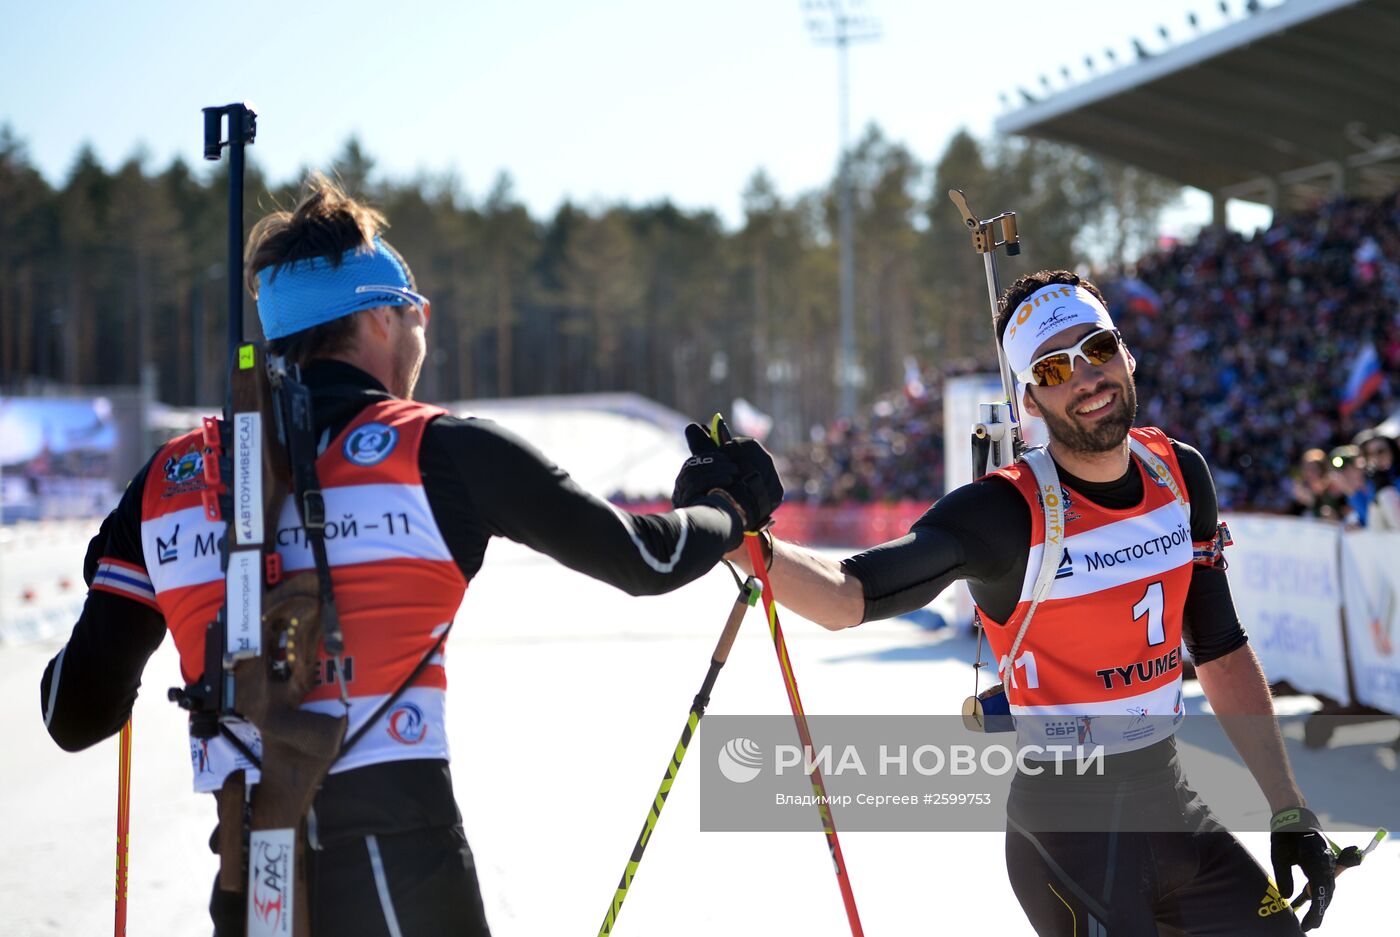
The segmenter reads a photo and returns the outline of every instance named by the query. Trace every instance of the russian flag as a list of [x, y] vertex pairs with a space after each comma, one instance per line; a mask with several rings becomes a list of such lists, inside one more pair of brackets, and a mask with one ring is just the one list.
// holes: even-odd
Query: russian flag
[[1125, 278], [1117, 284], [1122, 301], [1122, 308], [1132, 312], [1155, 317], [1162, 307], [1162, 298], [1156, 291], [1138, 278]]
[[903, 389], [906, 397], [911, 401], [921, 399], [926, 395], [926, 388], [922, 380], [921, 372], [916, 359], [912, 356], [906, 356], [904, 363], [905, 372]]
[[1341, 416], [1348, 417], [1380, 389], [1384, 380], [1379, 357], [1373, 342], [1368, 342], [1359, 351], [1353, 362], [1339, 408]]
[[760, 441], [764, 440], [773, 427], [773, 418], [759, 410], [744, 398], [737, 398], [733, 401], [730, 413], [733, 427], [741, 435], [748, 436]]

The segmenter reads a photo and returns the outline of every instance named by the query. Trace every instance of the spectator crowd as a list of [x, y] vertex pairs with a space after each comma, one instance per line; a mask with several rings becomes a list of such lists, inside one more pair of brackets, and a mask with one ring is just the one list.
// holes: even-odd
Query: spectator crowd
[[[1187, 243], [1174, 243], [1139, 260], [1131, 276], [1103, 278], [1118, 326], [1138, 359], [1139, 425], [1154, 425], [1200, 449], [1213, 469], [1221, 505], [1227, 509], [1310, 514], [1368, 526], [1400, 524], [1400, 499], [1393, 499], [1399, 454], [1391, 437], [1367, 430], [1385, 421], [1397, 402], [1384, 376], [1400, 371], [1400, 193], [1378, 201], [1336, 200], [1310, 211], [1277, 217], [1272, 225], [1248, 237], [1214, 227]], [[791, 496], [814, 504], [934, 499], [943, 493], [943, 378], [975, 370], [995, 371], [991, 360], [928, 370], [904, 389], [881, 398], [860, 418], [813, 429], [810, 443], [789, 454], [787, 480]], [[1372, 352], [1381, 377], [1358, 396], [1348, 379]]]
[[965, 361], [958, 367], [946, 366], [938, 371], [925, 371], [906, 379], [905, 388], [879, 398], [866, 414], [854, 421], [840, 420], [812, 430], [810, 443], [791, 453], [783, 466], [793, 498], [811, 503], [830, 504], [933, 500], [944, 490], [943, 379], [962, 373], [973, 373], [982, 370], [977, 361]]

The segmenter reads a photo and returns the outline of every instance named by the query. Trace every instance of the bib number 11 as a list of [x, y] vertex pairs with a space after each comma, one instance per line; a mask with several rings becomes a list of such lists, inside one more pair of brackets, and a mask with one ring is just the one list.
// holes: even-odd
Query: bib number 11
[[1029, 650], [1016, 658], [1015, 667], [1010, 667], [1010, 655], [1006, 655], [1001, 658], [998, 665], [1001, 674], [1011, 687], [1020, 687], [1017, 677], [1016, 670], [1022, 668], [1025, 672], [1025, 688], [1030, 689], [1039, 688], [1038, 675], [1034, 653]]
[[[1133, 608], [1134, 620], [1141, 620], [1145, 615], [1148, 644], [1152, 647], [1166, 642], [1164, 618], [1164, 592], [1162, 583], [1157, 581], [1149, 584], [1143, 596]], [[1013, 668], [1009, 654], [1000, 658], [998, 668], [1003, 679], [1012, 687], [1019, 687], [1023, 685], [1018, 678], [1017, 670], [1024, 671], [1024, 687], [1028, 689], [1039, 688], [1038, 673], [1034, 653], [1028, 650], [1017, 658]]]

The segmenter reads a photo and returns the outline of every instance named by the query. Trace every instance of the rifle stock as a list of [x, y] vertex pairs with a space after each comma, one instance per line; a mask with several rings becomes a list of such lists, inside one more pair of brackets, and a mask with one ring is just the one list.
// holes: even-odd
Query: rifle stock
[[[237, 427], [248, 414], [260, 414], [257, 469], [261, 483], [261, 538], [257, 548], [260, 589], [260, 655], [240, 654], [233, 667], [234, 709], [258, 729], [262, 745], [261, 778], [251, 792], [248, 870], [248, 937], [310, 937], [305, 863], [307, 839], [304, 822], [320, 784], [338, 756], [347, 719], [303, 710], [299, 705], [315, 684], [317, 655], [322, 641], [322, 601], [317, 574], [308, 570], [283, 578], [275, 549], [277, 525], [291, 488], [290, 461], [277, 405], [273, 398], [264, 348], [256, 344], [244, 344], [231, 377], [230, 399]], [[231, 537], [237, 539], [246, 520], [240, 513], [253, 492], [236, 477]], [[251, 460], [250, 441], [235, 433], [235, 466]], [[231, 541], [230, 556], [240, 552]]]

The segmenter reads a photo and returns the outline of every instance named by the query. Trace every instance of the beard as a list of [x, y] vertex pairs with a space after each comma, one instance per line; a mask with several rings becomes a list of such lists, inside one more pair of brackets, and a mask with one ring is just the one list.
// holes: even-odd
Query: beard
[[396, 386], [388, 389], [393, 395], [405, 400], [412, 400], [414, 391], [418, 382], [425, 356], [422, 349], [417, 343], [405, 341], [401, 343], [396, 351], [393, 370]]
[[1081, 454], [1097, 454], [1114, 450], [1122, 445], [1136, 418], [1137, 404], [1134, 379], [1129, 372], [1124, 383], [1117, 386], [1110, 380], [1101, 381], [1091, 394], [1085, 396], [1082, 400], [1108, 390], [1118, 390], [1117, 399], [1110, 406], [1111, 412], [1085, 425], [1070, 409], [1061, 414], [1046, 407], [1037, 399], [1051, 439], [1068, 451]]

